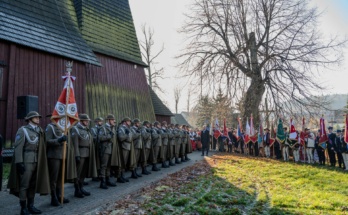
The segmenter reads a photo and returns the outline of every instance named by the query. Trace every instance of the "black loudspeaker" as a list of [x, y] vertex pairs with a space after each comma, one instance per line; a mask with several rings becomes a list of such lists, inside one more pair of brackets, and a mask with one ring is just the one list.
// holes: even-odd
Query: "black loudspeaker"
[[24, 119], [26, 116], [30, 111], [34, 111], [38, 112], [38, 96], [35, 96], [29, 95], [27, 96], [18, 96], [17, 99], [17, 119]]

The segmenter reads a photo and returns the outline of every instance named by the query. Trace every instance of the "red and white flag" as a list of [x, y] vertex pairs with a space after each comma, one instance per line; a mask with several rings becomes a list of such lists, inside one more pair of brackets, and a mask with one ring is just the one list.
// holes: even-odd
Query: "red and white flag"
[[226, 123], [226, 119], [224, 119], [223, 133], [224, 136], [227, 137], [228, 137], [228, 133]]
[[320, 121], [320, 133], [319, 144], [325, 143], [329, 140], [328, 139], [325, 128], [325, 122], [323, 118], [321, 118]]
[[305, 119], [303, 116], [302, 121], [302, 130], [300, 134], [300, 141], [301, 145], [305, 145], [305, 137], [306, 139], [308, 135], [306, 134], [305, 129]]
[[76, 78], [70, 75], [70, 72], [67, 72], [65, 76], [62, 76], [62, 77], [64, 81], [64, 86], [63, 90], [60, 95], [52, 114], [51, 121], [57, 125], [62, 131], [65, 131], [71, 127], [79, 121], [76, 102], [75, 99], [73, 84]]
[[250, 133], [251, 129], [248, 121], [248, 117], [246, 123], [246, 127], [244, 135], [245, 143], [249, 143], [250, 139]]
[[290, 129], [289, 138], [292, 139], [297, 139], [297, 134], [293, 121], [292, 117], [290, 120]]
[[214, 138], [217, 139], [221, 136], [220, 128], [219, 123], [217, 118], [216, 117], [215, 123]]
[[250, 138], [251, 142], [256, 143], [258, 139], [257, 135], [256, 134], [253, 122], [253, 117], [251, 113], [250, 124]]

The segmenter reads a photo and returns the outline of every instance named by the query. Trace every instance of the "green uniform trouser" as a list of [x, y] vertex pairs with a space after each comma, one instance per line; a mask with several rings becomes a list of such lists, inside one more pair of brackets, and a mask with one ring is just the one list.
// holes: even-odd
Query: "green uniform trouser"
[[181, 144], [175, 144], [174, 148], [175, 147], [174, 153], [175, 151], [175, 158], [178, 158], [179, 156]]
[[161, 146], [163, 147], [163, 151], [164, 155], [163, 162], [168, 160], [168, 146], [166, 145]]
[[25, 172], [20, 177], [20, 181], [19, 198], [21, 201], [25, 201], [30, 198], [34, 198], [35, 196], [36, 179], [37, 175], [37, 163], [24, 163], [25, 168]]
[[124, 161], [124, 165], [126, 165], [122, 168], [125, 169], [126, 169], [127, 166], [130, 153], [130, 150], [122, 149], [123, 157]]
[[58, 159], [50, 158], [48, 159], [48, 163], [50, 182], [50, 188], [52, 193], [56, 194], [56, 190], [58, 187], [59, 191], [61, 189], [62, 175], [62, 168], [61, 170], [62, 164], [62, 159]]
[[145, 161], [148, 161], [149, 160], [150, 150], [152, 149], [148, 148], [145, 148]]
[[101, 157], [100, 172], [100, 177], [109, 177], [110, 175], [110, 167], [109, 163], [110, 163], [111, 154], [106, 154], [105, 152], [102, 158]]
[[157, 146], [153, 148], [154, 150], [154, 159], [153, 164], [156, 164], [157, 162], [160, 148], [161, 147]]
[[139, 162], [141, 153], [140, 153], [142, 149], [135, 148], [135, 152], [136, 164], [136, 168]]
[[84, 158], [80, 158], [80, 162], [81, 163], [77, 164], [77, 177], [80, 182], [83, 182], [86, 177], [87, 177], [89, 165], [89, 157], [82, 157]]

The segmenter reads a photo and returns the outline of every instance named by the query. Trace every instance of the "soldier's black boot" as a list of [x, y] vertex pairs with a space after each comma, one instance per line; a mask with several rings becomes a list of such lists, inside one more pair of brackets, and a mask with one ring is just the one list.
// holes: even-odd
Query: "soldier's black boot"
[[30, 215], [30, 214], [27, 208], [26, 201], [24, 200], [25, 201], [20, 201], [21, 211], [20, 210], [20, 215]]
[[142, 167], [142, 174], [145, 175], [149, 175], [148, 171], [147, 171], [146, 167]]
[[92, 194], [90, 192], [86, 191], [83, 187], [83, 183], [79, 183], [80, 190], [83, 195], [85, 196], [89, 196]]
[[126, 181], [125, 182], [121, 176], [117, 178], [117, 182], [121, 183], [125, 183]]
[[[61, 190], [58, 188], [56, 188], [56, 193], [58, 201], [61, 202]], [[64, 197], [63, 196], [63, 201], [64, 205], [65, 203], [69, 203], [70, 201]]]
[[124, 176], [124, 172], [121, 173], [121, 177], [125, 182], [129, 182], [129, 179], [125, 177]]
[[115, 183], [111, 181], [110, 182], [110, 177], [106, 177], [106, 185], [112, 187], [118, 186], [115, 184], [117, 183]]
[[181, 164], [181, 163], [178, 158], [175, 158], [175, 163], [177, 164]]
[[55, 206], [60, 206], [60, 205], [59, 201], [55, 192], [52, 192], [51, 195], [51, 205], [57, 207]]
[[136, 169], [137, 171], [136, 167], [134, 170], [136, 175], [138, 176], [136, 177], [142, 177], [142, 175], [137, 173]]
[[105, 178], [103, 177], [101, 177], [100, 184], [100, 188], [104, 189], [108, 189], [107, 184], [106, 186]]
[[154, 165], [153, 163], [152, 171], [160, 171], [160, 170], [155, 163]]
[[168, 168], [169, 166], [164, 162], [166, 161], [162, 162], [162, 168]]
[[170, 159], [169, 164], [169, 166], [175, 166], [175, 163], [172, 162], [172, 159]]
[[74, 184], [75, 189], [74, 196], [78, 198], [83, 198], [84, 196], [79, 187], [79, 184], [77, 183]]
[[28, 198], [27, 205], [28, 210], [30, 213], [31, 214], [41, 214], [42, 212], [41, 210], [37, 209], [34, 205], [34, 198]]
[[185, 160], [187, 161], [191, 160], [190, 157], [189, 159], [187, 155], [185, 155]]
[[132, 170], [132, 173], [131, 178], [136, 179], [138, 178], [135, 172], [135, 170]]
[[184, 155], [181, 159], [181, 162], [187, 162], [185, 159]]

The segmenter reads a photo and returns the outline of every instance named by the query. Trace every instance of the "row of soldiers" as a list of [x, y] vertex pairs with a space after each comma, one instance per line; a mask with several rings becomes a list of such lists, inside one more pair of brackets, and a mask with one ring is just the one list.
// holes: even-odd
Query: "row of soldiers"
[[[51, 194], [51, 206], [60, 206], [60, 198], [65, 204], [70, 201], [62, 196], [62, 171], [63, 161], [66, 165], [65, 178], [75, 184], [74, 196], [80, 198], [91, 195], [84, 187], [84, 178], [94, 178], [100, 180], [100, 188], [105, 189], [116, 186], [115, 182], [110, 180], [111, 173], [121, 183], [129, 182], [129, 179], [124, 176], [124, 172], [128, 170], [132, 172], [131, 178], [135, 179], [152, 173], [146, 169], [152, 165], [152, 171], [159, 171], [158, 163], [165, 168], [189, 161], [187, 154], [192, 152], [189, 136], [188, 127], [158, 122], [151, 124], [148, 120], [141, 123], [139, 119], [132, 120], [127, 117], [122, 120], [120, 124], [116, 124], [115, 116], [110, 114], [105, 118], [106, 124], [100, 116], [95, 121], [95, 126], [89, 129], [91, 118], [86, 114], [80, 114], [78, 123], [69, 130], [68, 134], [64, 134], [55, 123], [48, 124], [45, 131], [39, 126], [41, 115], [33, 111], [28, 113], [25, 119], [28, 123], [17, 131], [14, 145], [15, 151], [8, 186], [10, 193], [19, 197], [21, 209], [20, 214], [41, 214], [42, 212], [34, 206], [35, 192], [44, 195]], [[141, 174], [137, 172], [138, 166], [142, 168]], [[66, 142], [66, 153], [62, 153]], [[65, 154], [67, 159], [62, 159]]]

